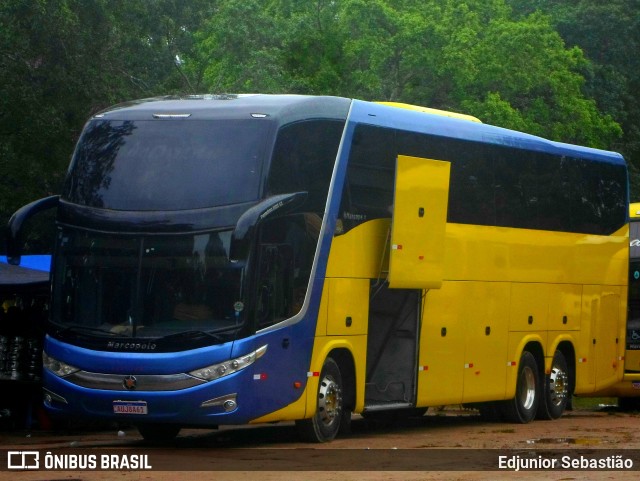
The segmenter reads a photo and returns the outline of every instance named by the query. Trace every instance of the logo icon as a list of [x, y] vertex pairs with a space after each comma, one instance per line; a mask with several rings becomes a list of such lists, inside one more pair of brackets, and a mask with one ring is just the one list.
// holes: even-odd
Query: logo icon
[[8, 451], [7, 456], [7, 469], [19, 469], [24, 470], [39, 469], [39, 451]]
[[124, 388], [128, 390], [135, 390], [137, 386], [137, 379], [133, 376], [131, 375], [124, 378], [123, 383]]

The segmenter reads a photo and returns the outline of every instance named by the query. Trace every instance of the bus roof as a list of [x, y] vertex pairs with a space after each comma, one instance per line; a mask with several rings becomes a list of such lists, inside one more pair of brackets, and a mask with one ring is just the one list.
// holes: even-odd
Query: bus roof
[[431, 134], [437, 136], [497, 145], [557, 155], [580, 158], [618, 165], [626, 165], [624, 158], [619, 153], [593, 148], [553, 141], [530, 134], [525, 133], [478, 122], [471, 122], [458, 116], [447, 116], [431, 113], [420, 108], [416, 109], [400, 109], [394, 106], [377, 103], [354, 100], [351, 107], [350, 119], [357, 122], [385, 127]]
[[236, 95], [205, 95], [169, 96], [137, 100], [116, 105], [93, 117], [114, 120], [143, 120], [181, 118], [191, 120], [220, 119], [267, 118], [282, 124], [313, 118], [346, 119], [351, 100], [345, 98], [325, 96], [287, 95], [240, 94]]
[[475, 122], [482, 123], [480, 119], [469, 115], [437, 109], [413, 105], [404, 103], [396, 102], [376, 102], [380, 104], [411, 110], [427, 113], [449, 117], [472, 121]]
[[226, 94], [222, 95], [204, 95], [172, 96], [144, 99], [117, 105], [93, 117], [117, 120], [146, 120], [168, 118], [186, 118], [190, 120], [246, 118], [250, 116], [267, 116], [279, 126], [300, 120], [325, 118], [345, 120], [347, 116], [356, 122], [425, 133], [439, 136], [500, 145], [528, 150], [590, 159], [615, 164], [625, 164], [623, 157], [614, 152], [551, 141], [537, 136], [485, 124], [472, 116], [396, 102], [372, 102], [329, 96], [249, 94]]

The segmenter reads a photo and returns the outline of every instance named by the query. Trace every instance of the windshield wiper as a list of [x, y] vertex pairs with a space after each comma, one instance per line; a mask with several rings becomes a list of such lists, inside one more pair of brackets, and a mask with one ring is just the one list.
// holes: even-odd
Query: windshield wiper
[[220, 334], [239, 329], [239, 326], [231, 326], [229, 327], [207, 331], [199, 330], [190, 330], [167, 335], [158, 339], [165, 340], [171, 340], [185, 338], [183, 339], [195, 340], [208, 337], [216, 340], [220, 342], [224, 342], [226, 340], [226, 336], [221, 336]]
[[90, 333], [94, 333], [107, 334], [113, 337], [123, 337], [122, 333], [115, 332], [101, 328], [92, 327], [75, 324], [66, 327], [62, 327], [58, 332], [59, 334], [74, 333], [83, 333], [85, 334]]

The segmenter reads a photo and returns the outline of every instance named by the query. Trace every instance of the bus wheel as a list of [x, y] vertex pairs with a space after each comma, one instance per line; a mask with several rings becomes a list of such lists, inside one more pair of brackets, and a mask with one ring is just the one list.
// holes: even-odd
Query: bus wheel
[[170, 424], [139, 424], [137, 427], [141, 435], [147, 443], [154, 443], [154, 444], [166, 442], [173, 440], [178, 434], [181, 428], [178, 426]]
[[336, 362], [331, 358], [327, 358], [321, 371], [317, 397], [317, 406], [315, 415], [311, 418], [295, 421], [300, 436], [304, 441], [313, 442], [328, 442], [335, 438], [341, 428], [341, 423], [348, 423], [346, 416], [351, 416], [349, 412], [344, 412], [343, 386], [340, 370]]
[[549, 420], [558, 419], [566, 409], [570, 394], [569, 385], [569, 376], [567, 364], [565, 357], [561, 351], [555, 351], [550, 374], [545, 376], [543, 394], [539, 407], [537, 415], [538, 419], [545, 419]]
[[533, 420], [538, 409], [540, 389], [538, 388], [539, 384], [539, 372], [537, 363], [533, 355], [529, 351], [524, 351], [521, 357], [518, 369], [515, 397], [509, 401], [505, 401], [502, 405], [502, 416], [505, 421], [525, 424]]

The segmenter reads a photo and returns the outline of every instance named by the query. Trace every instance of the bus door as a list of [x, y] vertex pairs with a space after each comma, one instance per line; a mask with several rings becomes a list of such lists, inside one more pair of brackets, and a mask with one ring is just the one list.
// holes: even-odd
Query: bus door
[[450, 163], [414, 157], [398, 156], [396, 164], [396, 172], [390, 243], [388, 282], [377, 280], [372, 281], [370, 297], [365, 401], [365, 411], [407, 408], [415, 406], [422, 302], [424, 292], [429, 289], [438, 289], [442, 286], [445, 232], [448, 202]]
[[367, 353], [365, 404], [365, 411], [371, 411], [414, 407], [416, 388], [416, 376], [417, 340], [419, 336], [419, 311], [421, 291], [414, 289], [391, 289], [382, 281], [372, 281], [370, 296]]

